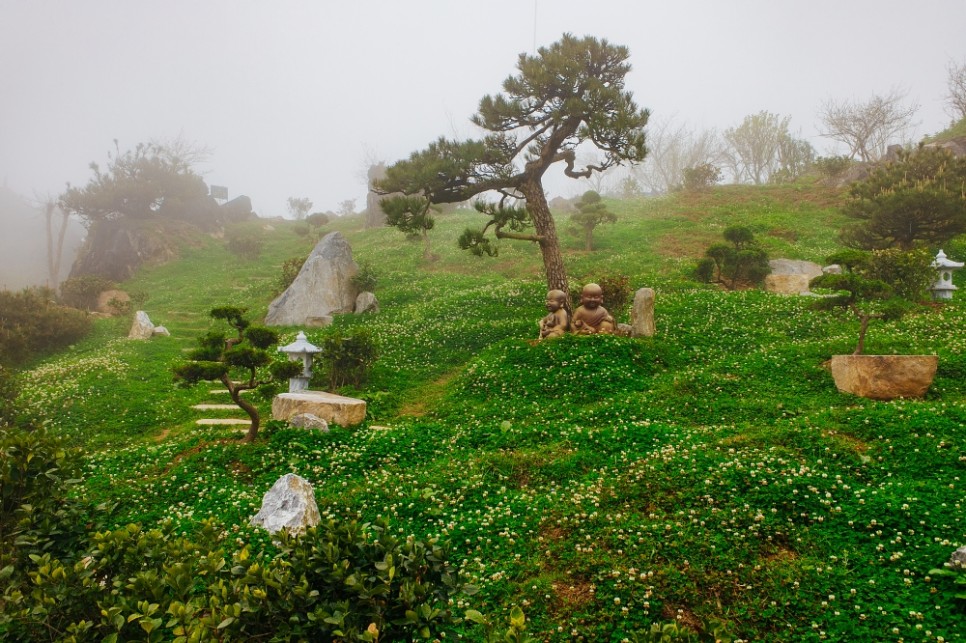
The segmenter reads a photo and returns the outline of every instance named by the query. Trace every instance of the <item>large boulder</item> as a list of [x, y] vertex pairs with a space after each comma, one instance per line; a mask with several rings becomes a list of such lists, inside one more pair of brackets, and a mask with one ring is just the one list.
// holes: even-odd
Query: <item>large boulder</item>
[[870, 399], [885, 400], [922, 397], [928, 390], [932, 383], [938, 366], [938, 357], [934, 355], [834, 355], [829, 365], [836, 386], [839, 391]]
[[72, 267], [70, 276], [99, 275], [114, 281], [123, 281], [129, 279], [141, 265], [162, 264], [177, 257], [181, 246], [198, 245], [199, 231], [197, 227], [185, 221], [168, 219], [126, 219], [100, 221], [91, 226], [85, 243]]
[[312, 414], [324, 420], [328, 423], [335, 424], [345, 427], [359, 424], [364, 421], [366, 414], [366, 402], [359, 399], [346, 397], [325, 392], [305, 391], [284, 393], [274, 396], [272, 404], [272, 418], [277, 420], [290, 421], [293, 417], [303, 414]]
[[128, 337], [130, 339], [149, 339], [154, 336], [155, 326], [145, 311], [137, 311], [134, 318]]
[[310, 483], [296, 474], [289, 473], [281, 477], [264, 496], [260, 510], [250, 521], [252, 525], [263, 527], [272, 534], [284, 529], [290, 532], [300, 532], [319, 523], [321, 518], [312, 487]]
[[271, 326], [321, 325], [335, 313], [352, 313], [355, 306], [357, 289], [351, 281], [359, 269], [352, 257], [351, 247], [341, 232], [331, 232], [320, 240], [309, 256], [291, 285], [270, 304], [265, 323]]
[[805, 294], [809, 292], [809, 284], [812, 279], [823, 274], [822, 267], [814, 262], [784, 259], [776, 259], [768, 261], [771, 272], [765, 277], [764, 285], [767, 291], [779, 294]]

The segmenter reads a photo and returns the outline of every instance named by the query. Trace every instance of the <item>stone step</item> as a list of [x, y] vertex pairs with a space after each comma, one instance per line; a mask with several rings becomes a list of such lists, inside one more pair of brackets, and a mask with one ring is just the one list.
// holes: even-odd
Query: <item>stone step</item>
[[[210, 394], [217, 395], [226, 395], [230, 392], [226, 389], [214, 389], [209, 391]], [[241, 391], [241, 394], [247, 394], [251, 389], [246, 389]]]
[[191, 407], [192, 409], [199, 410], [236, 410], [240, 407], [234, 404], [196, 404]]
[[214, 419], [200, 419], [195, 422], [198, 425], [250, 425], [252, 422], [248, 419], [232, 418], [218, 418]]

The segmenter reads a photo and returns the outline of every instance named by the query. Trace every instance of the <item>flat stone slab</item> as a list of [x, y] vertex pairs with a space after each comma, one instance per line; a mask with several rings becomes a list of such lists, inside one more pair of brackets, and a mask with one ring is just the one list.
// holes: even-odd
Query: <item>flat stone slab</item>
[[272, 404], [272, 419], [287, 421], [295, 415], [308, 413], [340, 426], [351, 426], [359, 424], [364, 421], [367, 407], [365, 401], [324, 392], [312, 391], [303, 391], [296, 393], [283, 393], [274, 397]]
[[191, 407], [192, 409], [199, 410], [234, 410], [240, 408], [234, 404], [196, 404]]
[[214, 419], [200, 419], [195, 422], [198, 425], [244, 425], [248, 426], [251, 424], [251, 420], [247, 419], [233, 418], [218, 418]]
[[923, 397], [931, 385], [938, 367], [938, 355], [862, 355], [833, 355], [830, 364], [830, 368], [835, 384], [839, 391], [871, 399], [882, 400]]

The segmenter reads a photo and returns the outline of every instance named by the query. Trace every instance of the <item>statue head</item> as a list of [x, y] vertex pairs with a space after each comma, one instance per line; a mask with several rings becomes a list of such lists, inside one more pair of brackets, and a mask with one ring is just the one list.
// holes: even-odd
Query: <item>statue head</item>
[[546, 309], [552, 313], [564, 307], [566, 299], [566, 294], [560, 290], [551, 290], [547, 293], [546, 302]]
[[603, 304], [603, 290], [597, 283], [589, 283], [583, 287], [581, 294], [581, 305], [589, 309], [595, 309], [599, 307]]

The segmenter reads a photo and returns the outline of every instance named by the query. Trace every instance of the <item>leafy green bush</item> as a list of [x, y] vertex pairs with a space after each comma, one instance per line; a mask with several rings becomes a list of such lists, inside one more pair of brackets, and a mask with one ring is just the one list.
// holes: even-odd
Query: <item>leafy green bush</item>
[[70, 278], [62, 283], [60, 287], [60, 299], [65, 305], [82, 310], [88, 311], [96, 309], [99, 293], [116, 288], [116, 282], [101, 276], [95, 275], [85, 275], [78, 277]]
[[683, 169], [683, 178], [682, 189], [686, 191], [700, 191], [709, 189], [721, 180], [721, 172], [719, 168], [710, 163], [704, 163], [693, 167]]
[[87, 556], [77, 563], [46, 554], [26, 558], [28, 574], [6, 573], [12, 583], [0, 601], [0, 633], [18, 641], [44, 641], [70, 635], [99, 640], [317, 640], [405, 641], [442, 635], [460, 621], [450, 609], [450, 598], [473, 589], [462, 585], [444, 547], [437, 542], [392, 536], [383, 520], [368, 524], [329, 520], [299, 536], [278, 533], [280, 552], [274, 557], [251, 553], [247, 546], [231, 555], [225, 554], [225, 530], [213, 521], [203, 521], [193, 539], [176, 533], [171, 520], [150, 531], [135, 525], [91, 535]]
[[279, 293], [284, 292], [294, 281], [308, 257], [308, 255], [299, 257], [293, 257], [284, 261], [281, 268], [281, 273], [278, 278], [276, 292]]
[[378, 346], [370, 330], [366, 328], [358, 327], [344, 332], [337, 330], [324, 337], [319, 346], [322, 350], [315, 362], [319, 376], [327, 382], [328, 391], [333, 391], [345, 385], [359, 386], [367, 380], [370, 369], [378, 355]]
[[869, 277], [885, 282], [891, 287], [895, 296], [912, 301], [921, 301], [928, 298], [929, 289], [936, 280], [936, 271], [932, 266], [933, 257], [926, 249], [906, 251], [896, 248], [873, 251], [869, 267]]
[[617, 319], [623, 314], [630, 302], [632, 293], [629, 276], [616, 273], [602, 273], [600, 274], [587, 276], [582, 279], [580, 284], [571, 284], [570, 293], [571, 302], [576, 307], [579, 303], [583, 286], [587, 283], [596, 283], [600, 286], [603, 293], [604, 307]]
[[63, 555], [74, 550], [83, 532], [82, 520], [77, 504], [69, 499], [71, 488], [79, 482], [75, 477], [80, 461], [79, 449], [67, 449], [59, 439], [49, 434], [45, 428], [37, 428], [7, 425], [0, 427], [0, 571], [0, 577], [8, 576], [29, 566], [29, 556], [52, 552]]
[[12, 425], [17, 414], [17, 408], [16, 401], [19, 389], [17, 383], [15, 373], [9, 369], [0, 365], [0, 426]]
[[853, 160], [846, 156], [832, 156], [830, 157], [819, 157], [814, 160], [813, 165], [823, 179], [828, 180], [832, 180], [836, 179], [846, 172], [853, 164]]
[[59, 305], [54, 302], [52, 291], [42, 289], [26, 289], [20, 292], [0, 291], [0, 337], [0, 363], [16, 365], [38, 356], [59, 350], [77, 341], [90, 332], [91, 322], [87, 314], [76, 309]]
[[310, 225], [314, 227], [320, 227], [330, 222], [329, 215], [321, 212], [316, 212], [311, 214], [306, 218], [306, 222]]
[[243, 259], [254, 261], [260, 256], [264, 246], [264, 241], [259, 234], [255, 230], [247, 229], [235, 229], [230, 231], [227, 235], [226, 247], [228, 251]]
[[362, 262], [356, 275], [351, 278], [352, 284], [361, 292], [374, 292], [378, 282], [378, 275], [370, 262]]

